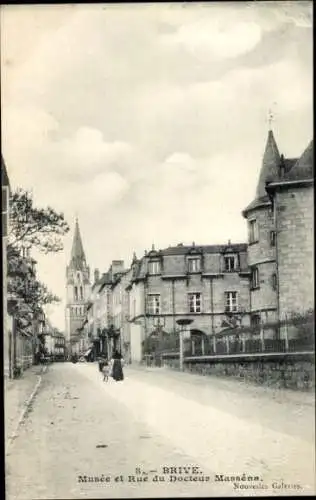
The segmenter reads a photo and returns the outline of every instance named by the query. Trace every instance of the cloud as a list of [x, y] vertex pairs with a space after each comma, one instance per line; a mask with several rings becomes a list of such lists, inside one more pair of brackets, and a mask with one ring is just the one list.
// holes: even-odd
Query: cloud
[[[63, 212], [71, 224], [77, 211], [89, 264], [106, 270], [112, 259], [123, 258], [129, 262], [133, 251], [140, 255], [154, 243], [161, 247], [181, 241], [207, 243], [245, 239], [245, 226], [240, 212], [253, 198], [267, 133], [267, 115], [269, 107], [276, 101], [274, 126], [280, 150], [286, 154], [297, 155], [308, 143], [312, 129], [312, 73], [310, 29], [302, 25], [300, 10], [288, 4], [285, 9], [271, 2], [217, 3], [201, 5], [156, 4], [137, 6], [74, 6], [50, 22], [43, 9], [40, 16], [30, 16], [33, 7], [22, 7], [29, 16], [16, 18], [12, 8], [10, 35], [12, 67], [6, 66], [2, 79], [6, 84], [2, 95], [3, 151], [12, 183], [32, 188], [38, 205], [51, 205]], [[72, 234], [65, 239], [65, 254], [39, 266], [46, 281], [59, 293], [64, 286], [64, 268], [69, 256]], [[19, 50], [18, 32], [24, 18], [27, 50]]]
[[114, 169], [123, 170], [127, 165], [133, 153], [132, 146], [122, 141], [106, 142], [100, 130], [87, 127], [80, 127], [71, 137], [54, 142], [51, 142], [51, 151], [53, 155], [60, 158], [60, 162], [57, 166], [55, 174], [65, 178], [81, 181], [83, 178], [86, 182], [101, 172]]
[[208, 55], [213, 59], [218, 60], [222, 58], [233, 58], [251, 50], [258, 44], [261, 38], [261, 31], [260, 26], [252, 22], [230, 22], [223, 18], [220, 23], [218, 19], [208, 18], [201, 19], [192, 24], [181, 26], [176, 33], [163, 35], [162, 39], [162, 43], [171, 44], [180, 44], [193, 53], [198, 56]]

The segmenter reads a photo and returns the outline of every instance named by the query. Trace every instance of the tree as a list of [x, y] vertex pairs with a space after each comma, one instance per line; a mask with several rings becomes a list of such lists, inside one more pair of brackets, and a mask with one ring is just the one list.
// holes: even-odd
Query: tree
[[19, 248], [24, 247], [28, 248], [33, 247], [44, 253], [57, 252], [61, 251], [63, 247], [62, 237], [69, 231], [69, 226], [65, 220], [63, 213], [57, 213], [52, 207], [40, 208], [34, 207], [32, 195], [27, 191], [19, 188], [12, 193], [10, 203], [10, 214], [9, 247]]
[[314, 345], [315, 341], [315, 316], [314, 309], [310, 309], [301, 313], [292, 313], [289, 318], [287, 322], [289, 325], [293, 325], [297, 330], [297, 337], [302, 341], [307, 344]]
[[13, 298], [10, 314], [15, 314], [17, 322], [17, 328], [21, 331], [28, 329], [37, 315], [43, 312], [43, 306], [60, 301], [59, 297], [49, 291], [47, 287], [36, 278], [34, 259], [23, 257], [21, 250], [25, 248], [35, 248], [43, 253], [57, 252], [63, 249], [62, 236], [69, 231], [69, 227], [64, 218], [63, 214], [59, 214], [50, 207], [44, 208], [34, 207], [32, 195], [22, 189], [18, 189], [11, 194], [10, 213], [10, 229], [7, 250], [7, 257], [8, 293]]
[[29, 262], [22, 258], [18, 251], [14, 248], [10, 248], [8, 252], [9, 256], [8, 261], [8, 287], [7, 285], [8, 294], [15, 298], [13, 309], [8, 312], [15, 314], [17, 323], [16, 323], [18, 331], [24, 331], [31, 327], [33, 323], [33, 319], [43, 311], [43, 306], [47, 304], [59, 302], [60, 298], [50, 292], [44, 284], [37, 280], [33, 267]]
[[16, 249], [11, 247], [8, 251], [8, 267], [7, 271], [8, 279], [8, 293], [15, 295], [15, 297], [23, 301], [34, 312], [40, 312], [42, 306], [55, 302], [59, 302], [60, 299], [55, 295], [49, 291], [45, 285], [36, 279], [36, 275], [32, 263], [36, 263], [34, 260], [28, 261], [24, 259]]

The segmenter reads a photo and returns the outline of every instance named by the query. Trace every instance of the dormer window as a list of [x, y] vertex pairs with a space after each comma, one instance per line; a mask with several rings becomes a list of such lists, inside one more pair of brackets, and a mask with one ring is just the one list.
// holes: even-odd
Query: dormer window
[[238, 264], [238, 259], [236, 254], [231, 254], [229, 255], [225, 255], [224, 258], [224, 272], [233, 272], [237, 270]]
[[188, 271], [191, 273], [197, 273], [201, 271], [201, 258], [199, 257], [192, 257], [188, 258]]
[[150, 275], [153, 275], [160, 274], [161, 270], [160, 261], [158, 260], [153, 260], [148, 263], [148, 271]]

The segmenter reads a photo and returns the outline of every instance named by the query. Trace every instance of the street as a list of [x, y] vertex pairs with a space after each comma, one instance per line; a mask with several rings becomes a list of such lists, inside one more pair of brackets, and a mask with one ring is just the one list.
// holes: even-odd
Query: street
[[303, 495], [315, 493], [314, 474], [314, 400], [311, 394], [269, 390], [261, 387], [249, 386], [232, 380], [198, 376], [161, 369], [143, 369], [126, 366], [124, 382], [103, 381], [96, 363], [55, 363], [43, 376], [42, 383], [28, 416], [10, 449], [6, 462], [6, 487], [8, 500], [59, 498], [91, 498], [217, 496]]

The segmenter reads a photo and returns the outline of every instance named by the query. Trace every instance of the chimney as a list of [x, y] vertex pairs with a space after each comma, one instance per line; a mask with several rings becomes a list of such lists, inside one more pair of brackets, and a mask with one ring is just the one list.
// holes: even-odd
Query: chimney
[[94, 282], [95, 282], [99, 281], [100, 275], [99, 269], [97, 267], [94, 271]]
[[228, 243], [228, 245], [231, 245], [231, 240], [229, 238]]
[[113, 260], [112, 263], [112, 274], [113, 276], [124, 271], [124, 261], [122, 260]]
[[279, 171], [279, 177], [282, 179], [284, 177], [285, 171], [285, 166], [284, 155], [282, 154], [280, 158]]

